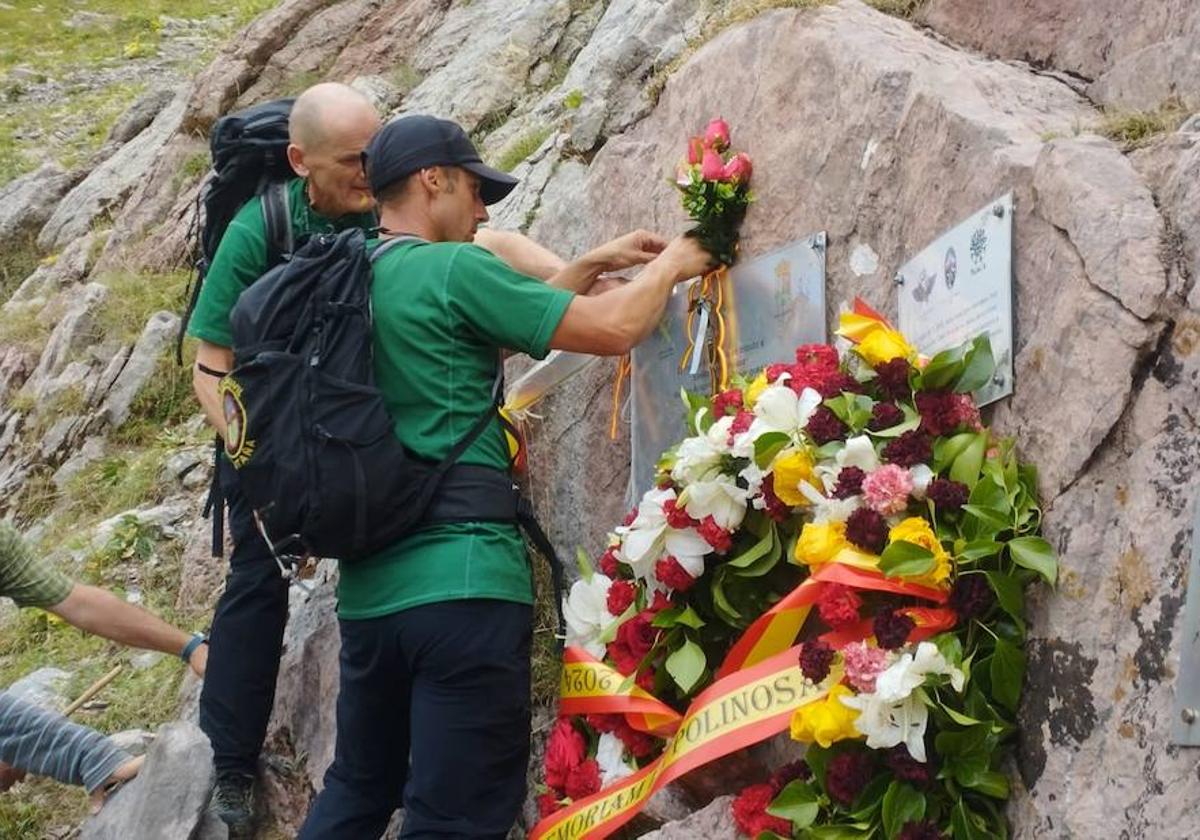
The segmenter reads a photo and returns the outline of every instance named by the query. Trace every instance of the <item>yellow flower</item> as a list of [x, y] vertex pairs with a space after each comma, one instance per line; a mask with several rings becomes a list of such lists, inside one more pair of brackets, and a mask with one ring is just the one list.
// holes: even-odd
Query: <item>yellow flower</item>
[[745, 390], [745, 401], [747, 409], [752, 409], [762, 392], [768, 387], [768, 383], [765, 372], [760, 372], [756, 378], [749, 384]]
[[809, 499], [800, 492], [799, 485], [803, 482], [814, 483], [813, 461], [804, 449], [794, 449], [777, 458], [772, 466], [774, 492], [779, 499], [790, 507], [795, 507], [809, 504]]
[[899, 331], [882, 326], [869, 333], [856, 347], [857, 353], [874, 367], [897, 358], [912, 358], [915, 354], [915, 349], [910, 345]]
[[862, 737], [854, 723], [859, 715], [858, 711], [843, 704], [840, 697], [854, 695], [849, 688], [839, 683], [831, 688], [825, 698], [804, 704], [795, 710], [790, 723], [790, 733], [793, 740], [805, 743], [816, 743], [825, 748], [841, 740]]
[[934, 565], [930, 571], [918, 576], [905, 576], [905, 581], [933, 588], [946, 588], [949, 584], [951, 565], [950, 557], [927, 521], [920, 517], [909, 517], [892, 528], [889, 533], [889, 543], [901, 540], [915, 544], [929, 550], [934, 556]]
[[804, 525], [795, 546], [794, 559], [796, 563], [814, 566], [826, 564], [834, 560], [841, 550], [849, 545], [845, 537], [846, 527], [845, 522], [830, 522], [819, 524], [809, 522]]

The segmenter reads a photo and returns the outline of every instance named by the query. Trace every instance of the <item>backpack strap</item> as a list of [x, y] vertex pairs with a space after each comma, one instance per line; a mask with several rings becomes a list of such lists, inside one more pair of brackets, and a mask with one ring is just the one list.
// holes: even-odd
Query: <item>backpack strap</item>
[[261, 196], [264, 218], [267, 247], [267, 269], [273, 267], [290, 258], [294, 249], [294, 244], [287, 181], [273, 181], [268, 183]]

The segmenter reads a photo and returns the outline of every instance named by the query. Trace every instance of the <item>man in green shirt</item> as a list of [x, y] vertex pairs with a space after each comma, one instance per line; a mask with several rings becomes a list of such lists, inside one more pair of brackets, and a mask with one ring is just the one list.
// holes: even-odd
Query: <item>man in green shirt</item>
[[[339, 613], [342, 643], [337, 742], [334, 764], [299, 836], [303, 840], [365, 840], [379, 837], [397, 806], [406, 809], [402, 838], [505, 838], [523, 801], [529, 744], [532, 583], [528, 558], [516, 524], [481, 522], [430, 525], [370, 558], [341, 566]], [[505, 349], [543, 358], [551, 348], [610, 355], [624, 354], [656, 328], [674, 284], [703, 272], [711, 259], [692, 238], [667, 242], [644, 231], [633, 232], [593, 250], [545, 283], [526, 277], [471, 243], [476, 227], [488, 218], [485, 206], [503, 198], [517, 181], [484, 165], [462, 129], [450, 121], [414, 115], [388, 124], [366, 150], [368, 178], [380, 204], [383, 234], [407, 236], [375, 260], [372, 290], [375, 372], [400, 440], [418, 456], [440, 461], [493, 406], [493, 384]], [[464, 453], [458, 463], [504, 471], [510, 466], [502, 426], [496, 420]], [[601, 273], [647, 263], [635, 281], [598, 295], [584, 296]]]
[[[201, 636], [190, 635], [105, 590], [73, 582], [47, 562], [36, 557], [12, 526], [0, 521], [0, 596], [12, 599], [18, 606], [46, 609], [77, 628], [128, 645], [180, 655], [199, 677], [204, 675], [208, 650]], [[135, 776], [142, 760], [131, 757], [96, 732], [0, 690], [0, 793], [29, 773], [51, 776], [65, 783], [82, 784], [90, 795], [97, 810], [110, 787]]]
[[[200, 703], [200, 724], [213, 745], [216, 780], [214, 811], [229, 827], [233, 838], [252, 833], [254, 778], [273, 703], [287, 613], [287, 586], [254, 523], [253, 512], [238, 487], [235, 470], [223, 456], [217, 470], [233, 546], [225, 590], [217, 605], [211, 630], [211, 661]], [[315, 233], [375, 227], [374, 201], [363, 171], [362, 152], [379, 127], [377, 111], [361, 93], [343, 84], [321, 83], [299, 95], [290, 113], [288, 159], [298, 177], [285, 186], [294, 241]], [[211, 424], [224, 438], [227, 422], [217, 385], [234, 364], [229, 314], [241, 293], [269, 269], [264, 203], [256, 199], [246, 204], [231, 221], [218, 246], [188, 326], [188, 334], [199, 340], [193, 375], [194, 392]], [[524, 271], [544, 277], [562, 267], [562, 260], [517, 234], [481, 230], [476, 241]]]

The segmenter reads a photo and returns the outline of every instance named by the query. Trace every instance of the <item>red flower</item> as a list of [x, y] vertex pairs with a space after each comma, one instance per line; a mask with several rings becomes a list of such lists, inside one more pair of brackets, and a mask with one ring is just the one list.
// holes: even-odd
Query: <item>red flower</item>
[[768, 383], [774, 384], [783, 373], [791, 373], [792, 369], [791, 365], [780, 363], [766, 365], [764, 372]]
[[720, 155], [711, 149], [706, 149], [704, 152], [701, 165], [701, 175], [704, 180], [709, 181], [719, 181], [723, 179], [724, 175], [724, 163]]
[[896, 777], [902, 781], [908, 782], [919, 788], [924, 788], [932, 781], [934, 769], [929, 762], [917, 762], [909, 753], [906, 745], [901, 744], [887, 750], [884, 754], [886, 764]]
[[612, 733], [621, 740], [630, 754], [638, 759], [645, 759], [653, 754], [660, 742], [653, 736], [635, 729], [622, 718], [618, 727]]
[[705, 146], [704, 138], [698, 137], [693, 137], [688, 140], [687, 161], [688, 165], [695, 165], [700, 163], [702, 159]]
[[630, 526], [636, 518], [638, 514], [638, 508], [635, 506], [625, 517], [622, 522], [622, 526]]
[[571, 770], [568, 776], [565, 789], [566, 795], [575, 800], [580, 799], [600, 791], [600, 772], [598, 762], [593, 759], [588, 759]]
[[[888, 535], [888, 524], [881, 514], [869, 508], [862, 507], [853, 511], [846, 520], [846, 537], [850, 542], [866, 551], [877, 554], [881, 553], [886, 546]], [[844, 468], [839, 476], [844, 475], [849, 468]]]
[[663, 512], [669, 526], [676, 529], [681, 530], [694, 527], [698, 524], [698, 521], [688, 515], [685, 509], [678, 506], [677, 499], [672, 498], [666, 500], [663, 504]]
[[767, 814], [766, 811], [777, 793], [770, 783], [751, 785], [744, 789], [734, 800], [731, 807], [734, 818], [740, 832], [752, 838], [757, 837], [761, 832], [770, 831], [785, 837], [791, 837], [792, 827], [790, 821]]
[[841, 469], [837, 477], [837, 482], [832, 492], [833, 499], [846, 499], [862, 493], [862, 484], [865, 478], [866, 474], [861, 468], [853, 466], [846, 466]]
[[904, 421], [904, 415], [901, 409], [893, 403], [885, 402], [879, 402], [873, 407], [872, 416], [868, 428], [873, 431], [881, 431], [897, 425]]
[[818, 610], [821, 618], [826, 624], [835, 629], [843, 629], [858, 623], [860, 619], [859, 610], [862, 604], [861, 598], [849, 587], [832, 583], [826, 585], [818, 601]]
[[679, 563], [675, 557], [668, 555], [656, 563], [655, 570], [656, 578], [672, 590], [685, 593], [697, 580], [689, 574]]
[[770, 776], [769, 783], [777, 794], [789, 783], [796, 780], [802, 780], [806, 781], [812, 778], [812, 771], [805, 761], [801, 760], [790, 763], [779, 768]]
[[956, 511], [968, 502], [970, 490], [967, 485], [951, 480], [939, 478], [935, 478], [928, 484], [926, 493], [928, 498], [940, 511]]
[[674, 606], [666, 594], [660, 591], [656, 591], [652, 602], [648, 609], [649, 613], [652, 615]]
[[837, 370], [839, 366], [839, 358], [835, 348], [826, 344], [805, 344], [796, 349], [796, 363], [807, 368], [832, 372]]
[[777, 522], [784, 522], [790, 515], [791, 508], [778, 497], [774, 490], [774, 474], [770, 473], [764, 478], [761, 488], [762, 496], [767, 514]]
[[709, 123], [705, 130], [704, 137], [704, 145], [710, 147], [718, 152], [723, 151], [727, 148], [730, 142], [730, 130], [728, 125], [722, 118], [714, 118]]
[[737, 153], [725, 166], [723, 174], [724, 179], [736, 183], [745, 183], [749, 181], [751, 177], [753, 168], [750, 158], [744, 153]]
[[559, 801], [559, 797], [554, 792], [547, 792], [537, 797], [537, 802], [539, 813], [539, 819], [544, 819], [566, 806]]
[[803, 676], [815, 683], [821, 683], [829, 674], [835, 653], [831, 646], [821, 640], [814, 640], [803, 644], [799, 657], [799, 663]]
[[885, 608], [876, 615], [873, 624], [873, 632], [880, 647], [886, 650], [896, 650], [904, 645], [915, 626], [915, 622], [901, 611]]
[[842, 422], [832, 410], [821, 404], [813, 413], [805, 429], [815, 444], [821, 446], [834, 441], [845, 439], [849, 428]]
[[608, 655], [614, 662], [619, 671], [626, 675], [632, 674], [653, 645], [657, 631], [651, 624], [654, 613], [647, 609], [621, 624], [617, 631], [615, 640], [607, 646]]
[[616, 548], [610, 547], [601, 556], [599, 560], [600, 569], [603, 574], [611, 579], [616, 580], [619, 574], [619, 562]]
[[718, 525], [710, 514], [702, 521], [697, 529], [701, 537], [705, 539], [716, 552], [723, 553], [729, 550], [732, 545], [732, 537], [730, 533]]
[[604, 714], [595, 713], [584, 716], [588, 726], [600, 733], [614, 733], [620, 725], [624, 723], [624, 719], [622, 715], [618, 714]]
[[908, 468], [928, 462], [932, 457], [932, 442], [928, 434], [920, 430], [913, 430], [904, 433], [884, 447], [882, 454], [884, 460], [902, 467]]
[[643, 690], [649, 693], [653, 693], [655, 688], [656, 678], [656, 674], [652, 668], [647, 667], [638, 673], [635, 678], [635, 684]]
[[906, 358], [898, 357], [888, 362], [881, 364], [875, 368], [877, 376], [876, 381], [882, 394], [892, 400], [905, 400], [911, 396], [912, 390], [909, 384], [909, 379], [911, 368]]
[[728, 438], [729, 445], [732, 445], [736, 436], [748, 431], [755, 418], [751, 412], [739, 410], [730, 427]]
[[620, 616], [633, 602], [636, 596], [636, 589], [630, 581], [618, 580], [613, 582], [608, 592], [606, 605], [610, 614], [614, 616]]
[[584, 738], [576, 729], [568, 717], [560, 717], [556, 723], [547, 742], [546, 752], [544, 761], [546, 784], [560, 792], [565, 788], [570, 772], [584, 761], [586, 754], [586, 744]]
[[826, 789], [831, 799], [848, 808], [853, 803], [870, 779], [872, 771], [871, 756], [862, 752], [846, 752], [833, 757], [827, 765], [826, 778]]
[[923, 820], [918, 822], [911, 821], [904, 824], [900, 831], [896, 836], [896, 840], [947, 840], [947, 835], [938, 829], [937, 825], [931, 820]]
[[735, 413], [743, 407], [743, 395], [741, 391], [736, 389], [729, 389], [716, 395], [713, 400], [713, 414], [718, 419], [732, 413]]

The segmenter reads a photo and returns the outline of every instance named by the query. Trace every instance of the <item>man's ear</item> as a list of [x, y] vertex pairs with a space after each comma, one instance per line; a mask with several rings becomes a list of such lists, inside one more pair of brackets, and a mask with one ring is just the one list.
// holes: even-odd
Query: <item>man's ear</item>
[[294, 144], [289, 144], [287, 148], [287, 158], [290, 165], [294, 172], [300, 177], [305, 178], [310, 174], [310, 170], [304, 163], [304, 152], [300, 147]]

